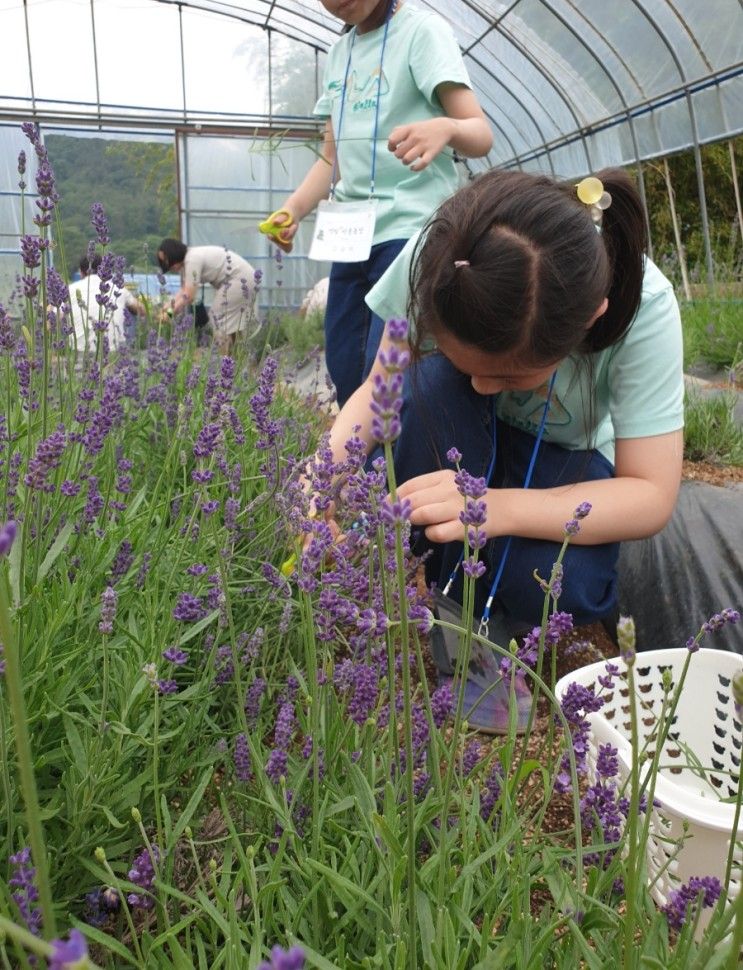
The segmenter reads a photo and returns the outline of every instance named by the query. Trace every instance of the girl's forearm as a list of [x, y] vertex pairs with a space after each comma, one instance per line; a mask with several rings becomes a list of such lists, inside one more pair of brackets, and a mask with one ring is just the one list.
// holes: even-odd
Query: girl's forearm
[[583, 501], [591, 504], [590, 514], [580, 522], [580, 530], [571, 540], [572, 544], [589, 545], [649, 537], [660, 531], [671, 516], [677, 492], [640, 478], [625, 477], [579, 483], [543, 489], [489, 489], [486, 500], [488, 512], [486, 530], [489, 536], [509, 535], [560, 542], [564, 536], [565, 525], [573, 518], [573, 512]]

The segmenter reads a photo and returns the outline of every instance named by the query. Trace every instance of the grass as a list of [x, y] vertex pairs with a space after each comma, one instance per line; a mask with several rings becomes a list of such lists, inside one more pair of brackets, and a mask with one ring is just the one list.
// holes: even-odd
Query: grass
[[734, 370], [740, 380], [743, 357], [743, 300], [717, 300], [708, 298], [681, 303], [681, 307], [684, 338], [684, 366], [686, 370], [698, 363], [706, 363], [720, 370]]
[[685, 401], [685, 457], [692, 461], [705, 461], [721, 465], [743, 465], [743, 428], [734, 415], [737, 399], [736, 391], [721, 391], [718, 395], [711, 397], [703, 397], [697, 392], [687, 393]]
[[262, 356], [271, 351], [276, 350], [281, 352], [283, 360], [290, 365], [298, 365], [305, 361], [312, 352], [324, 346], [324, 313], [317, 312], [304, 317], [297, 312], [279, 313], [269, 311], [261, 332], [254, 343], [256, 354]]

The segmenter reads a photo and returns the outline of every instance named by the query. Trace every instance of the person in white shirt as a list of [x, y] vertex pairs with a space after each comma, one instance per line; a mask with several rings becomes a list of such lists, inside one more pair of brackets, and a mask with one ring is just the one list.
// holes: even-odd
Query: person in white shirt
[[100, 321], [107, 321], [106, 333], [111, 351], [118, 349], [126, 342], [126, 332], [125, 328], [126, 312], [141, 315], [145, 313], [144, 307], [128, 289], [124, 288], [120, 291], [112, 289], [109, 296], [111, 301], [115, 303], [113, 310], [101, 307], [95, 298], [100, 294], [101, 280], [97, 274], [100, 264], [100, 257], [96, 255], [90, 260], [87, 255], [80, 260], [79, 267], [82, 279], [69, 284], [70, 301], [74, 330], [75, 347], [80, 352], [86, 350], [95, 352], [96, 346], [96, 337], [97, 331], [96, 324]]

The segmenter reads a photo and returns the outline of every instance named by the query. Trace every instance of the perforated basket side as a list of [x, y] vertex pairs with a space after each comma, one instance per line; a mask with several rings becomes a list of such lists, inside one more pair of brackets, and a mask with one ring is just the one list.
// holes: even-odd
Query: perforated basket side
[[[647, 851], [648, 885], [657, 903], [664, 906], [671, 891], [695, 876], [712, 875], [724, 880], [736, 806], [720, 799], [734, 796], [740, 769], [742, 727], [735, 717], [730, 683], [735, 672], [743, 668], [743, 657], [712, 650], [700, 650], [692, 659], [670, 733], [660, 757], [662, 769], [656, 780], [655, 797], [659, 805], [652, 806]], [[640, 736], [650, 758], [654, 753], [655, 734], [663, 703], [662, 672], [669, 668], [674, 687], [678, 682], [689, 651], [683, 648], [639, 654], [635, 664]], [[629, 690], [622, 679], [611, 692], [602, 691], [605, 703], [600, 712], [590, 715], [591, 733], [588, 763], [593, 781], [598, 746], [608, 743], [618, 750], [620, 785], [630, 776], [632, 758]], [[559, 699], [574, 680], [601, 693], [597, 678], [605, 672], [605, 662], [599, 662], [564, 676], [555, 688]], [[731, 904], [740, 890], [743, 855], [739, 846], [735, 847], [727, 905]], [[705, 769], [704, 773], [685, 767], [691, 751]], [[710, 910], [704, 910], [699, 921], [698, 936], [710, 918]], [[612, 660], [624, 674], [625, 665], [620, 659]], [[643, 771], [649, 771], [650, 762], [643, 762]]]
[[[673, 689], [679, 683], [685, 661], [690, 659], [689, 671], [659, 760], [661, 777], [675, 783], [665, 794], [678, 810], [688, 810], [688, 795], [704, 802], [707, 807], [699, 805], [695, 814], [700, 820], [709, 817], [709, 821], [729, 831], [732, 815], [722, 805], [722, 814], [717, 811], [721, 800], [734, 797], [737, 789], [743, 743], [741, 726], [735, 717], [731, 686], [733, 674], [743, 668], [743, 659], [737, 655], [713, 650], [701, 650], [690, 658], [686, 648], [646, 652], [637, 656], [634, 670], [641, 751], [649, 759], [654, 756], [657, 728], [663, 707], [663, 673], [669, 670]], [[629, 742], [631, 735], [629, 687], [621, 675], [612, 691], [602, 691], [597, 682], [598, 676], [605, 673], [605, 663], [598, 662], [567, 675], [557, 684], [557, 693], [560, 698], [570, 682], [576, 681], [601, 693], [604, 700], [604, 707], [592, 720], [604, 719], [619, 735], [610, 740], [618, 748], [618, 736]], [[626, 667], [620, 658], [610, 661], [618, 666], [623, 676]]]

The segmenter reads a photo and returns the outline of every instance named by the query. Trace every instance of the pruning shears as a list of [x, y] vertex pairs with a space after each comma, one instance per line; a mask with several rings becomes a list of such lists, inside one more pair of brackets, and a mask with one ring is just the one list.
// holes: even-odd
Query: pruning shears
[[265, 220], [259, 223], [258, 227], [260, 232], [273, 238], [276, 243], [280, 245], [288, 245], [290, 241], [282, 239], [282, 233], [293, 223], [294, 219], [290, 211], [282, 208], [274, 212]]

